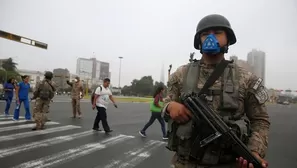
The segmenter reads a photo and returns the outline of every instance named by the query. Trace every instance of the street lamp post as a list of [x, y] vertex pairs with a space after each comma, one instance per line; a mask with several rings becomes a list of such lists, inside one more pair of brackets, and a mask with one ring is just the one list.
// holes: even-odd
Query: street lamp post
[[120, 90], [120, 86], [121, 74], [121, 59], [122, 61], [123, 57], [118, 57], [120, 60], [119, 73], [119, 81], [118, 86]]

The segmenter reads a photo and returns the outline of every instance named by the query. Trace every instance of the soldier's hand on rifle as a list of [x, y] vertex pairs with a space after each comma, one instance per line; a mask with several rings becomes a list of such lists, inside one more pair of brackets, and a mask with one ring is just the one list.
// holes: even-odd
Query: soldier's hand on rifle
[[[237, 161], [237, 168], [254, 168], [253, 164], [249, 163], [251, 164], [248, 164], [247, 160], [246, 160], [241, 157], [236, 159]], [[254, 152], [252, 152], [255, 157], [262, 163], [262, 167], [264, 168], [268, 168], [268, 162], [261, 158], [258, 153]]]
[[168, 111], [170, 115], [173, 120], [179, 123], [183, 123], [187, 122], [190, 118], [191, 117], [191, 113], [184, 105], [177, 102], [172, 102], [168, 105], [167, 110]]

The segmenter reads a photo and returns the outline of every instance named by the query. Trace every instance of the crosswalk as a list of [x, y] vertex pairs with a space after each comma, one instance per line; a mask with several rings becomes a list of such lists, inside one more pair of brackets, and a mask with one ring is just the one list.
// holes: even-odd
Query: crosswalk
[[34, 125], [34, 123], [25, 120], [22, 116], [19, 121], [14, 121], [9, 117], [0, 114], [0, 168], [44, 168], [59, 167], [64, 168], [69, 167], [73, 168], [78, 167], [83, 163], [83, 168], [133, 168], [142, 167], [141, 164], [153, 157], [153, 154], [165, 150], [165, 142], [163, 141], [146, 139], [144, 140], [136, 136], [113, 133], [108, 135], [103, 132], [95, 132], [92, 130], [87, 130], [79, 126], [73, 125], [64, 125], [58, 122], [51, 121], [46, 124], [46, 129], [38, 131], [32, 131], [31, 129]]

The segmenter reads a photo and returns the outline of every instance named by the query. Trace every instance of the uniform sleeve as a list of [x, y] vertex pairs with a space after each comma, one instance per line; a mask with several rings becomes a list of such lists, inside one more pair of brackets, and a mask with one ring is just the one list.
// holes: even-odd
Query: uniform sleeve
[[36, 99], [38, 95], [40, 84], [40, 82], [37, 82], [33, 90], [33, 95], [32, 99]]
[[51, 84], [53, 88], [53, 91], [56, 92], [57, 85], [56, 84], [54, 81], [51, 81]]
[[268, 99], [268, 95], [267, 90], [263, 84], [263, 80], [254, 75], [251, 75], [248, 79], [247, 84], [247, 88], [245, 104], [246, 112], [248, 118], [250, 119], [252, 132], [248, 145], [249, 149], [252, 151], [258, 153], [263, 159], [265, 156], [268, 145], [268, 135], [270, 126], [269, 117], [265, 103]]
[[170, 75], [170, 80], [169, 78], [168, 85], [167, 96], [164, 100], [164, 108], [166, 108], [168, 104], [172, 101], [179, 101], [180, 92], [181, 88], [182, 80], [184, 72], [185, 72], [186, 66], [180, 66], [175, 72]]
[[80, 85], [80, 89], [82, 97], [84, 97], [84, 90], [82, 85]]

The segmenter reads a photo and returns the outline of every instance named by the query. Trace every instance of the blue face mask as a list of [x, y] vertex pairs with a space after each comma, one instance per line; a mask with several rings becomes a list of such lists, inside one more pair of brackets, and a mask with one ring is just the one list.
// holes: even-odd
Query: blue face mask
[[211, 34], [207, 36], [205, 40], [202, 44], [202, 50], [201, 48], [202, 53], [209, 54], [215, 54], [219, 53], [221, 49], [220, 48], [219, 43], [215, 36], [216, 35]]

